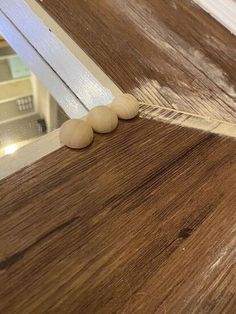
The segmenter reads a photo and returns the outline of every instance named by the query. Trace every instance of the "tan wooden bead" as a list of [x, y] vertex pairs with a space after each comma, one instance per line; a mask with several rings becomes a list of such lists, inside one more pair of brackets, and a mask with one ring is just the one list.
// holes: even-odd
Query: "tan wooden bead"
[[108, 107], [106, 106], [98, 106], [94, 108], [89, 112], [87, 117], [87, 121], [91, 126], [95, 132], [100, 133], [107, 133], [111, 132], [117, 127], [118, 123], [118, 118], [115, 112]]
[[126, 120], [131, 119], [138, 115], [139, 109], [139, 104], [137, 100], [133, 95], [129, 94], [123, 94], [116, 97], [115, 97], [110, 106], [116, 113], [119, 119], [123, 119]]
[[59, 136], [61, 143], [68, 147], [76, 149], [79, 149], [84, 148], [91, 144], [94, 136], [93, 131], [90, 125], [85, 121], [78, 119], [72, 119], [67, 121], [61, 126]]

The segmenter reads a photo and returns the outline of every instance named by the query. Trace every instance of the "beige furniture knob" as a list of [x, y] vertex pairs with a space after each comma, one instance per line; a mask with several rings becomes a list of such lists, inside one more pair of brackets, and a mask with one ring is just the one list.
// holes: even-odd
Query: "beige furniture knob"
[[113, 111], [115, 111], [119, 119], [123, 119], [126, 120], [131, 119], [138, 115], [139, 109], [139, 105], [138, 101], [133, 95], [129, 94], [123, 94], [116, 97], [115, 97], [110, 106], [110, 109], [111, 107]]
[[72, 119], [67, 121], [61, 126], [59, 136], [61, 143], [67, 146], [68, 147], [76, 149], [87, 147], [93, 140], [93, 135], [94, 137], [93, 131], [90, 125], [85, 121], [77, 119]]
[[118, 118], [115, 112], [108, 107], [106, 106], [98, 106], [94, 108], [89, 112], [87, 117], [87, 121], [91, 126], [95, 132], [100, 133], [107, 133], [111, 132], [117, 127], [118, 123]]

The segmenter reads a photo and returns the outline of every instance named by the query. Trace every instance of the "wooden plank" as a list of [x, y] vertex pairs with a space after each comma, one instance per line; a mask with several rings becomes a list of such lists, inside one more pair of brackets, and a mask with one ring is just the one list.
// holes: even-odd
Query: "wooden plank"
[[[204, 290], [201, 294], [201, 285], [197, 290], [199, 312], [203, 311], [206, 303], [215, 305], [216, 313], [221, 313], [221, 305], [217, 311], [217, 304], [228, 305], [228, 313], [232, 313], [233, 306], [231, 290], [233, 286], [234, 243], [235, 239], [233, 211], [235, 207], [236, 169], [236, 141], [188, 128], [184, 128], [142, 118], [129, 122], [121, 122], [116, 133], [101, 136], [97, 135], [93, 144], [89, 149], [78, 151], [63, 148], [0, 182], [0, 229], [1, 249], [0, 253], [1, 313], [49, 312], [80, 313], [110, 313], [131, 308], [140, 313], [145, 305], [149, 314], [162, 308], [166, 298], [171, 301], [164, 305], [173, 312], [173, 304], [177, 308], [194, 309], [193, 294], [193, 284], [205, 279]], [[217, 255], [214, 246], [217, 242], [216, 251], [223, 239], [222, 249], [227, 248], [227, 254], [219, 262], [214, 274], [228, 277], [224, 295], [217, 300], [213, 298], [221, 292], [222, 285], [216, 284], [219, 277], [207, 277], [210, 265], [214, 265]], [[203, 262], [198, 265], [190, 262], [198, 260], [201, 252]], [[179, 257], [183, 247], [186, 247], [185, 258]], [[184, 289], [177, 285], [179, 279], [183, 281]], [[188, 267], [182, 273], [179, 269], [184, 268], [186, 262]], [[211, 285], [211, 289], [206, 290], [207, 285]], [[172, 283], [170, 274], [174, 274]], [[168, 281], [161, 285], [166, 277]]]
[[128, 91], [136, 95], [139, 99], [147, 104], [154, 104], [187, 112], [230, 122], [236, 122], [235, 102], [236, 94], [235, 88], [236, 74], [236, 38], [223, 27], [190, 0], [176, 1], [155, 0], [104, 1], [82, 0], [78, 2], [70, 0], [48, 0], [42, 2], [38, 1], [46, 10], [68, 33], [101, 67], [123, 90]]
[[[158, 312], [163, 313], [234, 313], [236, 308], [236, 295], [235, 293], [236, 281], [235, 275], [236, 271], [236, 254], [235, 250], [236, 242], [236, 234], [235, 225], [236, 221], [235, 210], [235, 205], [229, 206], [227, 212], [223, 209], [228, 197], [236, 202], [235, 193], [231, 190], [230, 195], [226, 194], [219, 202], [214, 213], [209, 216], [195, 233], [192, 228], [186, 228], [182, 233], [182, 237], [187, 239], [179, 247], [170, 258], [161, 270], [157, 271], [154, 275], [149, 277], [143, 287], [133, 294], [130, 299], [125, 305], [121, 307], [120, 311], [127, 313], [142, 312], [151, 313]], [[192, 236], [188, 238], [191, 233], [193, 232]], [[195, 262], [197, 258], [200, 262]], [[150, 300], [156, 300], [152, 303]]]

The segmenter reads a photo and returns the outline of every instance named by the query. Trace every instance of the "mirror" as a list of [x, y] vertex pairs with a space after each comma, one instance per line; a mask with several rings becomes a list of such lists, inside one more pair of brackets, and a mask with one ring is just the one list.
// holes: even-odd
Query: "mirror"
[[64, 111], [50, 94], [45, 87], [17, 55], [4, 38], [0, 35], [0, 158], [6, 155], [12, 154], [21, 147], [34, 141], [39, 137], [44, 135], [58, 128], [69, 118]]

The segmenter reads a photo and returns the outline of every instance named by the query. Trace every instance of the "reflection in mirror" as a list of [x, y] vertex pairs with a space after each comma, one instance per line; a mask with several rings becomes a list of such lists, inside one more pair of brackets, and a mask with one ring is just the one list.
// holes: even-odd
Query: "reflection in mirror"
[[21, 147], [30, 143], [39, 137], [44, 135], [60, 127], [63, 122], [69, 118], [43, 85], [37, 78], [16, 54], [12, 48], [8, 44], [0, 34], [0, 158], [6, 155], [12, 154]]

